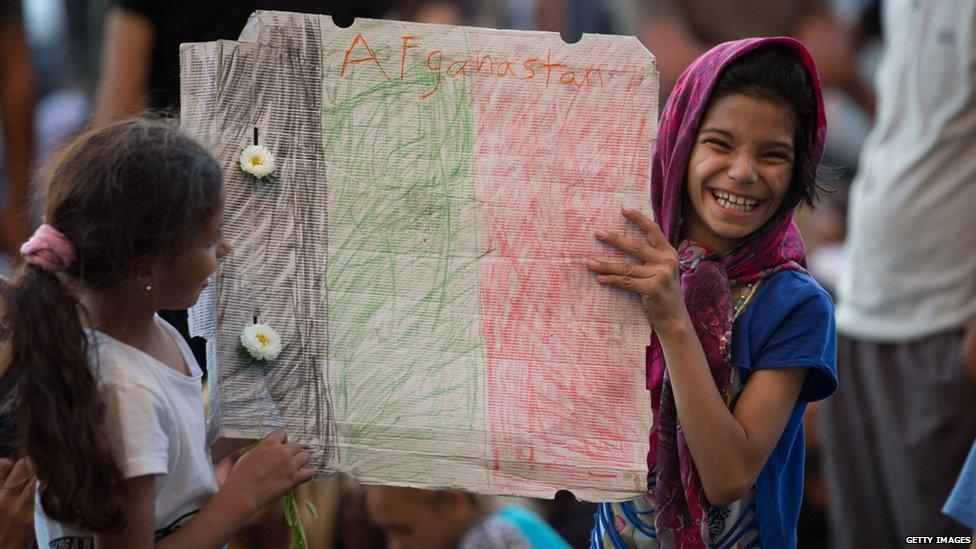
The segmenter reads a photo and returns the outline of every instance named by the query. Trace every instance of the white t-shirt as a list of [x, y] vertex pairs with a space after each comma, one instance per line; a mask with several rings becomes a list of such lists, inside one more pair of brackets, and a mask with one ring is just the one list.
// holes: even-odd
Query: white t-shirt
[[[205, 505], [218, 489], [205, 439], [205, 422], [202, 389], [202, 372], [186, 343], [175, 329], [158, 317], [154, 320], [176, 340], [190, 372], [189, 376], [177, 372], [141, 351], [100, 332], [88, 331], [93, 356], [99, 357], [93, 366], [107, 408], [106, 428], [114, 447], [114, 456], [125, 478], [155, 475], [155, 527], [157, 539], [179, 527]], [[39, 547], [85, 547], [85, 538], [93, 538], [91, 533], [49, 519], [35, 498], [35, 529]]]
[[858, 173], [852, 188], [845, 266], [838, 285], [837, 328], [846, 335], [874, 341], [905, 341], [961, 327], [976, 313], [976, 40], [976, 4], [970, 0], [893, 0], [883, 3], [883, 21], [887, 43], [875, 77], [879, 100], [876, 125], [864, 144]]

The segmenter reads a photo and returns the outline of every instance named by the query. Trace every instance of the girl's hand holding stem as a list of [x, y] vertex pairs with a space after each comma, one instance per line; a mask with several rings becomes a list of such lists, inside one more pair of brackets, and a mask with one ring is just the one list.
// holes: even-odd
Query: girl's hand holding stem
[[295, 487], [312, 479], [315, 473], [303, 467], [310, 461], [310, 455], [296, 443], [288, 443], [285, 430], [278, 430], [273, 432], [259, 442], [238, 461], [232, 469], [222, 490], [232, 491], [242, 502], [246, 502], [254, 512], [279, 499]]
[[282, 497], [299, 484], [309, 481], [315, 474], [305, 467], [311, 457], [295, 443], [288, 443], [286, 431], [278, 430], [273, 432], [255, 445], [234, 467], [222, 487], [198, 513], [179, 529], [155, 543], [153, 539], [155, 516], [155, 476], [147, 475], [128, 479], [124, 482], [127, 498], [125, 527], [119, 532], [102, 532], [96, 535], [96, 547], [119, 547], [134, 548], [145, 547], [185, 549], [210, 548], [220, 547], [235, 533], [240, 530], [257, 511]]

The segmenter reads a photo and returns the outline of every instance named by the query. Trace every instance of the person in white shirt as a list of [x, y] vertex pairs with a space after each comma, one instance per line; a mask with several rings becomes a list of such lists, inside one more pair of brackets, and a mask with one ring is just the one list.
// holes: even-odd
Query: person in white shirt
[[220, 229], [224, 198], [222, 172], [214, 157], [170, 123], [136, 118], [84, 134], [66, 149], [53, 168], [45, 206], [45, 223], [20, 250], [26, 266], [15, 284], [7, 305], [12, 337], [11, 363], [21, 370], [25, 449], [36, 470], [35, 532], [40, 547], [216, 547], [222, 545], [259, 510], [310, 478], [309, 455], [279, 430], [269, 435], [239, 461], [218, 491], [206, 445], [200, 368], [178, 333], [155, 315], [159, 309], [182, 309], [193, 305], [228, 248]]
[[902, 545], [906, 536], [966, 535], [968, 529], [939, 513], [976, 434], [976, 189], [976, 3], [960, 0], [939, 1], [889, 0], [882, 5], [886, 44], [876, 75], [878, 106], [876, 124], [863, 147], [858, 173], [852, 187], [845, 266], [839, 282], [837, 314], [839, 392], [824, 404], [824, 450], [834, 548]]

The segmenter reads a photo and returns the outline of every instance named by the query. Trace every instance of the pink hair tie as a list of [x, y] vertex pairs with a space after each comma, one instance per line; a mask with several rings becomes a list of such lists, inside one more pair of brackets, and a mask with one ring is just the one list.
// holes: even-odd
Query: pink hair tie
[[65, 270], [75, 261], [76, 255], [74, 246], [65, 235], [50, 225], [44, 224], [39, 227], [31, 238], [20, 247], [20, 252], [27, 263], [38, 267], [47, 272], [57, 272]]

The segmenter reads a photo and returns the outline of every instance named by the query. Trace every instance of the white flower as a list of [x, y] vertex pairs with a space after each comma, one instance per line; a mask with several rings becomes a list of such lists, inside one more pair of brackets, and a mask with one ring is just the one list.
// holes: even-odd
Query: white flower
[[260, 145], [252, 145], [243, 150], [239, 160], [241, 169], [259, 179], [266, 177], [274, 171], [276, 167], [275, 159], [271, 152], [265, 147]]
[[282, 349], [282, 344], [280, 336], [275, 330], [268, 326], [263, 324], [253, 324], [246, 327], [242, 332], [240, 338], [241, 343], [246, 352], [257, 361], [273, 361], [278, 357]]

